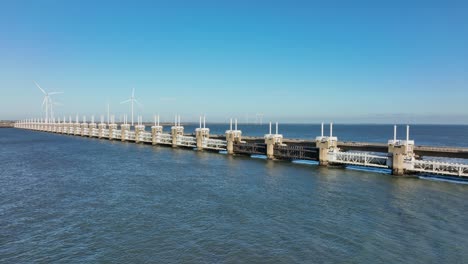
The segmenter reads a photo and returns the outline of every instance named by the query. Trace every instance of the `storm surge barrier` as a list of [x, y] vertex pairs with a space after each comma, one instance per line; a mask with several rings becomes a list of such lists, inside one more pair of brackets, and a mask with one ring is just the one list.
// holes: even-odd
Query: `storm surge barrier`
[[[149, 133], [139, 116], [138, 124], [133, 127], [125, 122], [120, 124], [115, 123], [113, 119], [108, 123], [104, 123], [102, 118], [100, 123], [94, 123], [94, 116], [89, 123], [84, 116], [81, 123], [77, 117], [74, 123], [70, 117], [68, 121], [64, 119], [51, 122], [46, 122], [40, 119], [29, 119], [16, 122], [14, 126], [15, 128], [69, 135], [139, 143], [191, 149], [199, 151], [213, 151], [235, 155], [261, 155], [268, 159], [275, 160], [306, 160], [315, 161], [322, 166], [334, 165], [372, 167], [377, 168], [390, 169], [393, 175], [434, 174], [454, 177], [468, 177], [468, 164], [463, 162], [451, 162], [451, 158], [468, 159], [468, 149], [460, 148], [415, 146], [414, 140], [410, 140], [409, 133], [409, 126], [406, 127], [406, 139], [401, 140], [397, 139], [396, 126], [394, 128], [394, 137], [385, 144], [373, 143], [340, 142], [337, 137], [333, 135], [333, 124], [330, 124], [330, 134], [325, 137], [323, 122], [321, 128], [321, 135], [312, 140], [294, 140], [283, 138], [283, 135], [278, 133], [278, 123], [276, 123], [276, 131], [272, 134], [272, 126], [270, 122], [269, 133], [261, 137], [247, 137], [243, 138], [242, 131], [237, 128], [237, 120], [230, 120], [229, 129], [225, 131], [225, 135], [210, 135], [210, 129], [206, 127], [206, 119], [200, 117], [200, 126], [194, 130], [195, 134], [184, 134], [184, 128], [181, 124], [180, 116], [175, 118], [174, 124], [170, 129], [170, 133], [165, 133], [157, 117]], [[431, 160], [426, 158], [432, 156]]]

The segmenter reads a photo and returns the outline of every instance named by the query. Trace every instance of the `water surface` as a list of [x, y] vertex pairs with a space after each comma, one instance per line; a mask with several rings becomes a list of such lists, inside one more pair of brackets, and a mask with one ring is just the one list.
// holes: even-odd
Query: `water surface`
[[227, 156], [218, 154], [144, 145], [12, 129], [0, 129], [0, 262], [11, 263], [48, 262], [77, 263], [102, 262], [139, 263], [143, 262], [176, 263], [222, 262], [251, 263], [387, 263], [392, 262], [415, 263], [462, 263], [467, 261], [468, 185], [396, 177], [375, 173]]

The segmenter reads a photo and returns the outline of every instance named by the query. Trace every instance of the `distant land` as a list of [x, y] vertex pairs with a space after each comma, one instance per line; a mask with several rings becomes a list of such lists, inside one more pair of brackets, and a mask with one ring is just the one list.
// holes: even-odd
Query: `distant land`
[[14, 121], [8, 121], [0, 120], [0, 128], [8, 128], [13, 127], [14, 123]]

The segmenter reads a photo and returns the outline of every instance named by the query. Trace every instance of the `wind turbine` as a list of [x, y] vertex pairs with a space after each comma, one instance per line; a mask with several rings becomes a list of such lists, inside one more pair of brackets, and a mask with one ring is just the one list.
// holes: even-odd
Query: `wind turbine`
[[130, 102], [131, 104], [131, 124], [133, 127], [134, 123], [134, 105], [135, 101], [138, 105], [142, 106], [135, 97], [134, 95], [135, 91], [135, 88], [132, 89], [132, 94], [130, 98], [126, 100], [121, 102], [121, 104], [127, 103]]
[[262, 113], [257, 113], [256, 116], [256, 123], [262, 125], [263, 123], [263, 118], [264, 114]]
[[49, 97], [49, 102], [50, 112], [49, 110], [50, 119], [53, 121], [55, 119], [54, 112], [54, 106], [62, 106], [63, 104], [56, 102], [53, 101], [51, 97]]
[[[49, 118], [53, 118], [53, 105], [54, 103], [52, 101], [51, 95], [61, 94], [64, 92], [51, 92], [49, 93], [40, 87], [38, 83], [34, 81], [35, 85], [39, 88], [44, 95], [44, 99], [42, 105], [43, 109], [45, 106], [45, 120], [47, 124], [49, 120]], [[50, 108], [50, 113], [49, 111]]]

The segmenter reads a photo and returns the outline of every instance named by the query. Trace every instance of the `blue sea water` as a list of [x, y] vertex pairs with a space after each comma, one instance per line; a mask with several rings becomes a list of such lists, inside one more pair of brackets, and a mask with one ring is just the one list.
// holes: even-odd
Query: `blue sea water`
[[[382, 173], [334, 168], [324, 168], [312, 165], [254, 159], [187, 150], [53, 134], [14, 129], [0, 129], [0, 263], [303, 263], [466, 263], [468, 254], [467, 210], [468, 185], [408, 178], [398, 178]], [[466, 127], [456, 125], [452, 130], [438, 127], [414, 126], [414, 139], [422, 144], [466, 146]], [[343, 139], [384, 142], [392, 135], [392, 126], [366, 127], [336, 126], [336, 135]], [[283, 135], [293, 137], [313, 137], [319, 133], [318, 126], [285, 127]], [[251, 129], [251, 133], [263, 134], [265, 129]]]

